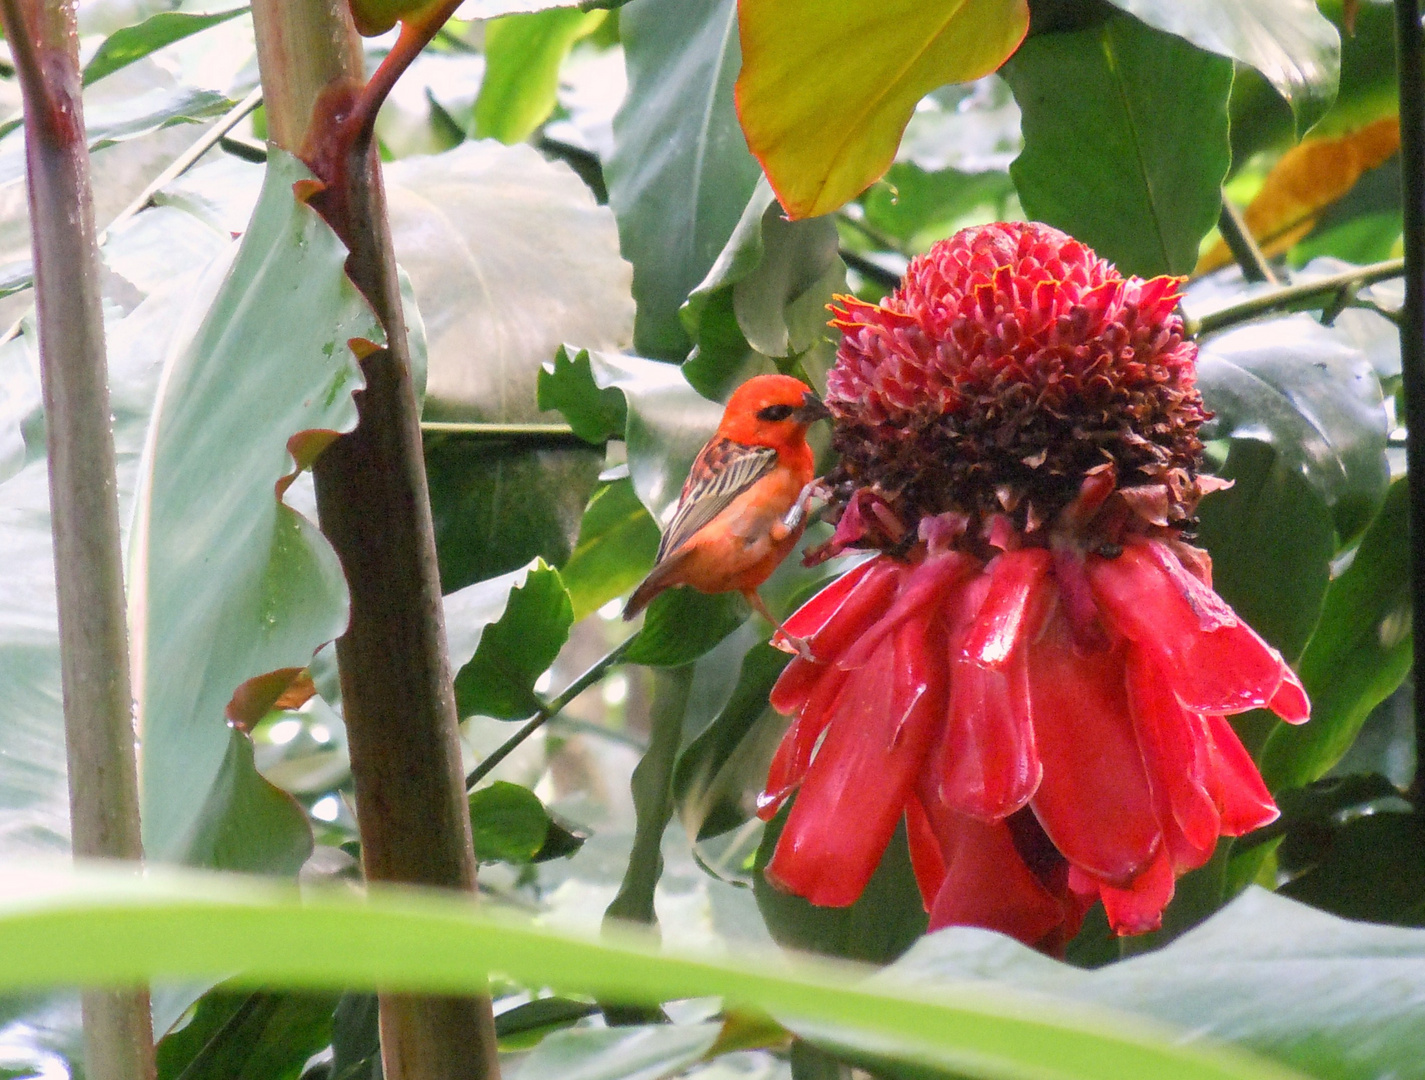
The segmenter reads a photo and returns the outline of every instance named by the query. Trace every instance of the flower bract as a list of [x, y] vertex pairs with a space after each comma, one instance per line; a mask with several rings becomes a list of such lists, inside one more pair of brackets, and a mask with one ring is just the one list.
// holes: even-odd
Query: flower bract
[[1178, 279], [1126, 279], [1082, 244], [1045, 225], [1019, 223], [965, 230], [913, 262], [900, 289], [877, 306], [844, 297], [835, 311], [844, 336], [827, 386], [841, 464], [827, 477], [838, 528], [812, 561], [859, 548], [873, 553], [803, 606], [786, 624], [811, 650], [788, 665], [771, 695], [774, 707], [795, 717], [776, 753], [758, 808], [766, 818], [797, 794], [766, 874], [773, 883], [823, 906], [857, 900], [902, 819], [931, 928], [964, 923], [999, 930], [1052, 952], [1061, 949], [1097, 900], [1119, 934], [1156, 929], [1178, 876], [1210, 859], [1220, 836], [1237, 836], [1277, 817], [1274, 801], [1226, 717], [1260, 707], [1300, 723], [1310, 708], [1290, 666], [1213, 592], [1208, 555], [1189, 543], [1197, 502], [1220, 483], [1201, 473], [1200, 425], [1208, 418], [1195, 384], [1195, 348], [1176, 313]]

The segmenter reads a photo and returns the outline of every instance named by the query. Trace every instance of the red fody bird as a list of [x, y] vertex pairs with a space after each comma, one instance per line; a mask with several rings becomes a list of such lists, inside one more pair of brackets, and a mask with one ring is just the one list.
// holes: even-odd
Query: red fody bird
[[803, 530], [814, 472], [814, 454], [805, 437], [810, 424], [830, 414], [807, 384], [786, 375], [761, 375], [748, 380], [730, 397], [717, 431], [696, 457], [675, 513], [662, 538], [653, 569], [628, 600], [623, 617], [630, 620], [658, 594], [671, 587], [685, 584], [707, 594], [737, 591], [780, 631], [782, 626], [770, 613], [756, 591], [796, 544]]

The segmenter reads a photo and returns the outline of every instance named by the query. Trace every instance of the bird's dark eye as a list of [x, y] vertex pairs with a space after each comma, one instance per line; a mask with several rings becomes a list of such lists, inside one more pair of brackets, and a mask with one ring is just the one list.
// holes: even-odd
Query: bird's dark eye
[[781, 404], [766, 407], [758, 411], [757, 415], [759, 419], [766, 421], [781, 421], [789, 418], [795, 410], [793, 406]]

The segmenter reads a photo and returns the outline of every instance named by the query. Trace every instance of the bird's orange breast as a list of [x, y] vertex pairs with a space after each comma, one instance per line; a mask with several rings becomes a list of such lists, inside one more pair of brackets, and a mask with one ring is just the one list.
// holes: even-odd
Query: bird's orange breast
[[759, 587], [796, 544], [804, 526], [787, 527], [784, 520], [811, 476], [800, 476], [800, 470], [778, 467], [746, 490], [682, 546], [688, 552], [678, 569], [677, 580], [704, 592], [745, 591]]

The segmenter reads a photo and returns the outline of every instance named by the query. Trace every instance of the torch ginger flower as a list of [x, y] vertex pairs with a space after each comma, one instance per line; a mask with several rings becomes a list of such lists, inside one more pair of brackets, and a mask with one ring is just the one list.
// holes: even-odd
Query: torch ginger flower
[[1176, 313], [1178, 278], [1126, 279], [1084, 245], [1052, 228], [1032, 223], [967, 228], [912, 262], [902, 286], [878, 306], [844, 296], [833, 309], [843, 337], [827, 387], [840, 463], [827, 479], [838, 529], [812, 562], [856, 546], [879, 552], [832, 583], [788, 620], [787, 632], [806, 639], [813, 657], [793, 659], [772, 691], [773, 706], [795, 717], [772, 762], [759, 813], [767, 819], [799, 791], [766, 873], [774, 884], [822, 906], [843, 906], [858, 899], [901, 818], [906, 820], [912, 861], [932, 929], [955, 924], [997, 929], [1050, 952], [1062, 949], [1096, 899], [1120, 935], [1157, 929], [1177, 876], [1208, 861], [1220, 835], [1236, 836], [1274, 820], [1278, 810], [1226, 716], [1265, 706], [1293, 724], [1307, 719], [1309, 706], [1300, 682], [1283, 660], [1212, 591], [1208, 556], [1185, 541], [1199, 498], [1221, 483], [1199, 474], [1205, 413], [1195, 382], [1196, 350]]

